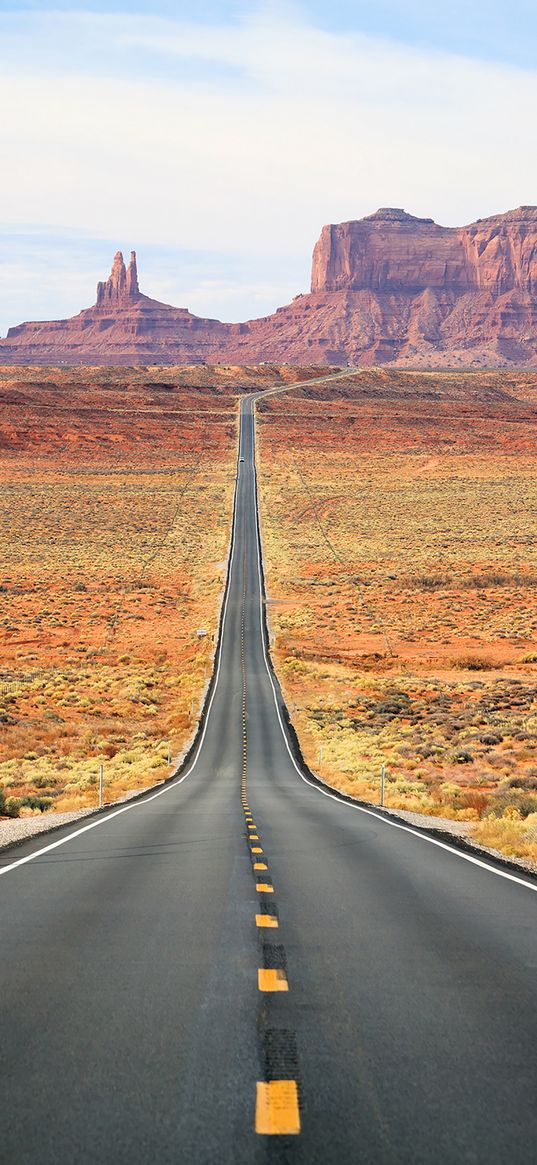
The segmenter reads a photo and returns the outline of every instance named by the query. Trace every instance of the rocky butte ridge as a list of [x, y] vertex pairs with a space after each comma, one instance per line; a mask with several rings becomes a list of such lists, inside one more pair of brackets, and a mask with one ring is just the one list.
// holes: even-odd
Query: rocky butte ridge
[[429, 218], [417, 218], [400, 209], [384, 208], [358, 221], [325, 226], [314, 249], [311, 290], [269, 316], [237, 325], [196, 317], [186, 310], [153, 301], [139, 291], [135, 252], [126, 268], [120, 251], [116, 255], [109, 280], [98, 284], [96, 305], [67, 320], [18, 325], [0, 343], [1, 362], [188, 363], [200, 361], [237, 363], [282, 362], [301, 364], [369, 364], [389, 362], [415, 367], [537, 365], [537, 207], [526, 206], [458, 228], [442, 227]]
[[24, 323], [9, 329], [7, 338], [0, 342], [0, 363], [64, 363], [119, 364], [194, 363], [211, 359], [213, 352], [227, 339], [228, 325], [194, 316], [186, 308], [177, 308], [149, 298], [139, 291], [136, 252], [131, 252], [130, 264], [126, 268], [122, 254], [119, 250], [115, 255], [110, 276], [106, 281], [97, 283], [96, 304], [67, 319], [47, 322]]

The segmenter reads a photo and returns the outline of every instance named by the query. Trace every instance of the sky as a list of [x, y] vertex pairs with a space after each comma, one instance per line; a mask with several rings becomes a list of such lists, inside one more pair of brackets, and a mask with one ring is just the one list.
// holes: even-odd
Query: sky
[[0, 162], [0, 335], [21, 320], [65, 317], [94, 302], [96, 281], [106, 277], [115, 251], [137, 249], [141, 287], [147, 294], [207, 316], [236, 320], [267, 314], [309, 287], [311, 252], [323, 224], [362, 217], [381, 206], [397, 206], [452, 226], [537, 201], [534, 112], [537, 107], [537, 7], [533, 0], [464, 0], [433, 4], [419, 0], [262, 0], [196, 0], [88, 0], [83, 4], [0, 0]]

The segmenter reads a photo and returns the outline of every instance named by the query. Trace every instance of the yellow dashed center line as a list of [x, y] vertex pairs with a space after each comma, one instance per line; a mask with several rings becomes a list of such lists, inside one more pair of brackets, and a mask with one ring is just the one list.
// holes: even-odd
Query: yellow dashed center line
[[260, 928], [279, 928], [279, 922], [277, 918], [267, 914], [256, 914], [256, 925]]
[[[255, 1132], [262, 1135], [293, 1135], [301, 1132], [297, 1085], [296, 1080], [274, 1080], [267, 1082], [256, 1082]], [[246, 571], [246, 551], [245, 530], [243, 525], [244, 556], [243, 563], [243, 586], [241, 624], [242, 719], [242, 763], [241, 798], [251, 855], [263, 854], [263, 848], [250, 843], [259, 842], [259, 838], [248, 801], [247, 790], [248, 745], [247, 730], [247, 697], [245, 651]], [[260, 992], [287, 992], [289, 988], [286, 972], [280, 968], [258, 968], [258, 988]], [[278, 918], [268, 913], [256, 913], [255, 918], [257, 928], [279, 928]], [[270, 894], [275, 891], [270, 883], [256, 882], [256, 892]], [[268, 866], [264, 861], [253, 861], [253, 872], [268, 871]]]
[[288, 991], [289, 987], [286, 972], [281, 969], [272, 969], [260, 968], [258, 971], [258, 986], [259, 990], [265, 992]]
[[289, 991], [288, 977], [283, 970], [265, 967], [261, 967], [257, 972], [257, 987], [262, 991]]
[[295, 1080], [274, 1080], [267, 1083], [263, 1082], [257, 1082], [255, 1128], [257, 1133], [268, 1135], [292, 1135], [300, 1133], [300, 1121], [297, 1085]]

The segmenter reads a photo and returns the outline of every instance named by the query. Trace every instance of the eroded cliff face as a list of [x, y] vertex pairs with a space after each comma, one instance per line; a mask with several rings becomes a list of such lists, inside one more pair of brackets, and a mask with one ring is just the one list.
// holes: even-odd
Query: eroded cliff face
[[96, 305], [67, 320], [23, 324], [11, 329], [0, 345], [1, 363], [154, 363], [227, 362], [233, 364], [276, 362], [368, 365], [389, 362], [418, 367], [537, 365], [537, 207], [525, 207], [460, 228], [444, 228], [427, 218], [415, 218], [401, 209], [382, 209], [362, 220], [324, 227], [313, 255], [312, 290], [269, 316], [237, 325], [193, 316], [187, 309], [163, 304], [140, 293], [134, 251], [126, 268], [121, 251], [116, 254], [109, 279], [98, 284]]
[[489, 290], [497, 296], [516, 290], [531, 293], [537, 292], [537, 207], [522, 207], [517, 210], [482, 220], [463, 228], [444, 228], [427, 218], [415, 218], [402, 210], [385, 208], [361, 220], [324, 227], [314, 251], [312, 270], [312, 292], [369, 290], [375, 293], [405, 293], [412, 296], [428, 289], [461, 295], [469, 291]]

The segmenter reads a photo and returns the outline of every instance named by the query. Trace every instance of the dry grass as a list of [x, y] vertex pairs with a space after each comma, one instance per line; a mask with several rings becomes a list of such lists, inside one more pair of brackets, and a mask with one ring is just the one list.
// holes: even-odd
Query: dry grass
[[[537, 860], [537, 843], [525, 823], [537, 808], [537, 789], [530, 786], [537, 769], [537, 556], [537, 376], [530, 374], [413, 374], [369, 369], [332, 388], [307, 389], [262, 403], [259, 430], [262, 515], [275, 660], [306, 757], [326, 780], [363, 799], [378, 801], [381, 764], [387, 765], [387, 801], [392, 807], [472, 821], [481, 840], [493, 821], [509, 821], [509, 838], [518, 831], [523, 852]], [[513, 776], [523, 780], [521, 789], [512, 788]]]
[[[104, 763], [107, 801], [160, 780], [168, 773], [168, 745], [176, 756], [192, 735], [210, 670], [229, 538], [235, 458], [238, 392], [307, 375], [288, 369], [196, 368], [79, 369], [5, 368], [0, 371], [0, 661], [0, 811], [29, 814], [49, 809], [66, 810], [96, 804], [99, 763]], [[199, 640], [197, 629], [209, 632]]]

